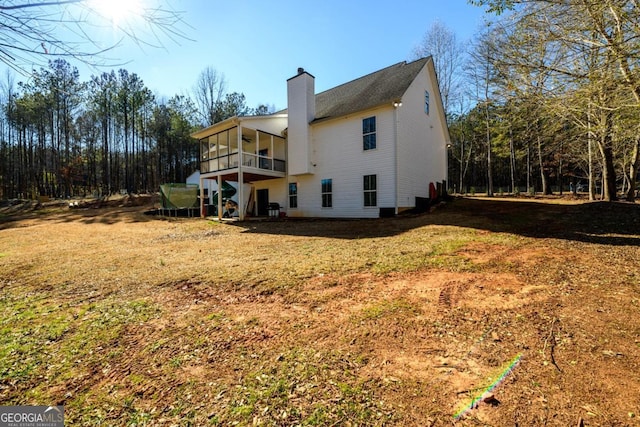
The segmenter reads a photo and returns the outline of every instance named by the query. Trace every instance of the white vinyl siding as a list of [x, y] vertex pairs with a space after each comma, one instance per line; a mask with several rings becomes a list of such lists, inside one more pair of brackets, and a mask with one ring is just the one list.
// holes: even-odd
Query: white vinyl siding
[[[398, 157], [399, 189], [398, 203], [400, 208], [415, 206], [415, 196], [429, 198], [428, 188], [430, 183], [440, 182], [446, 179], [446, 139], [443, 125], [444, 115], [436, 99], [437, 88], [431, 80], [426, 66], [412, 83], [403, 97], [403, 106], [398, 109]], [[423, 111], [425, 104], [425, 92], [430, 93], [430, 114], [426, 115]]]
[[[315, 165], [313, 174], [299, 175], [294, 178], [298, 184], [298, 209], [289, 215], [312, 217], [374, 218], [379, 217], [379, 208], [393, 208], [395, 199], [393, 149], [394, 121], [393, 107], [389, 105], [350, 116], [315, 124], [313, 126], [313, 155], [311, 161]], [[363, 151], [362, 140], [363, 140], [362, 127], [363, 119], [376, 116], [376, 149]], [[376, 174], [377, 179], [376, 200], [378, 209], [364, 206], [363, 197], [363, 176]], [[321, 179], [332, 178], [332, 209], [322, 208]]]

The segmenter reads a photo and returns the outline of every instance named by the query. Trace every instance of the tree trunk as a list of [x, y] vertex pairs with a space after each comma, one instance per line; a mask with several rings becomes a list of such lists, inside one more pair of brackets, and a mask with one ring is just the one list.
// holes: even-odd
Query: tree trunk
[[632, 153], [631, 160], [629, 168], [629, 187], [626, 196], [626, 200], [630, 201], [634, 201], [636, 196], [636, 183], [638, 175], [638, 171], [640, 168], [640, 137], [636, 139], [636, 141]]
[[589, 114], [588, 121], [588, 131], [587, 135], [588, 141], [588, 182], [589, 200], [591, 201], [595, 200], [595, 179], [593, 173], [593, 145], [591, 129], [591, 119]]
[[487, 104], [486, 111], [486, 131], [487, 153], [487, 167], [488, 181], [487, 196], [491, 197], [495, 194], [493, 194], [492, 161], [492, 149], [489, 118], [489, 110]]
[[516, 188], [515, 171], [515, 151], [513, 137], [513, 131], [510, 126], [510, 160], [511, 182], [511, 194], [517, 194]]
[[560, 154], [558, 160], [558, 179], [557, 179], [559, 190], [559, 194], [563, 196], [563, 172], [562, 168], [563, 150], [563, 145], [564, 144], [560, 143]]
[[538, 151], [538, 157], [541, 177], [542, 189], [542, 194], [546, 195], [550, 193], [548, 186], [546, 173], [544, 168], [542, 152], [542, 142], [540, 137], [538, 133], [537, 139]]
[[617, 195], [615, 171], [614, 167], [611, 128], [612, 130], [612, 114], [608, 111], [602, 111], [602, 121], [604, 125], [604, 129], [598, 143], [601, 154], [603, 158], [603, 173], [602, 184], [603, 200], [608, 201], [613, 201], [617, 200]]
[[[471, 158], [473, 147], [474, 146], [470, 143], [467, 150], [466, 157], [461, 162], [460, 186], [460, 193], [468, 193], [468, 188], [465, 188], [464, 185], [465, 180]], [[462, 142], [462, 147], [464, 147], [464, 142]], [[461, 153], [464, 153], [464, 150], [461, 150]], [[468, 187], [468, 182], [467, 185]]]
[[463, 172], [464, 164], [464, 138], [465, 137], [461, 138], [460, 161], [459, 188], [459, 193], [462, 194], [463, 192], [464, 170]]
[[531, 152], [530, 144], [530, 140], [528, 140], [527, 143], [527, 175], [526, 180], [527, 178], [527, 187], [526, 192], [529, 193], [531, 188], [531, 161], [530, 150]]
[[110, 186], [109, 159], [111, 154], [109, 149], [108, 128], [108, 122], [106, 118], [107, 112], [102, 120], [102, 130], [101, 128], [102, 146], [101, 168], [102, 170], [102, 185], [101, 196], [108, 194]]

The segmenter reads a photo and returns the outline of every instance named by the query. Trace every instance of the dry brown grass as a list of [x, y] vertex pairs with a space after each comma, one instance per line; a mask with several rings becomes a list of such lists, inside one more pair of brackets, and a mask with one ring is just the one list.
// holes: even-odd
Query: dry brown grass
[[[196, 219], [161, 219], [144, 215], [140, 203], [106, 204], [102, 207], [71, 210], [63, 206], [34, 209], [3, 208], [0, 221], [0, 404], [64, 404], [69, 425], [452, 425], [577, 425], [636, 425], [640, 411], [640, 218], [637, 205], [556, 203], [460, 199], [425, 215], [385, 220], [250, 222], [232, 225]], [[517, 356], [521, 360], [493, 391], [496, 400], [466, 410]]]

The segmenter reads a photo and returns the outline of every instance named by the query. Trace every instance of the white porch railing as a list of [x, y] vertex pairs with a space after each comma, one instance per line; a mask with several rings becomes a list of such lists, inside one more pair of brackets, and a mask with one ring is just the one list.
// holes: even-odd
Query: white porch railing
[[[286, 169], [286, 164], [285, 160], [244, 152], [246, 153], [242, 153], [242, 166], [245, 167], [260, 169], [285, 173]], [[239, 153], [234, 153], [232, 154], [226, 155], [202, 161], [201, 164], [201, 169], [202, 173], [215, 172], [224, 170], [237, 168], [239, 163]]]

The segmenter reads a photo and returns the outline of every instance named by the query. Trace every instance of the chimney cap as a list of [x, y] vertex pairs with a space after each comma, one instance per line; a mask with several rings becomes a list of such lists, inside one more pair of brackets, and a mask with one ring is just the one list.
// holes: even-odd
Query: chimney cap
[[301, 67], [298, 68], [298, 73], [292, 77], [286, 80], [288, 81], [299, 77], [306, 74], [308, 76], [312, 79], [314, 79], [316, 78]]

